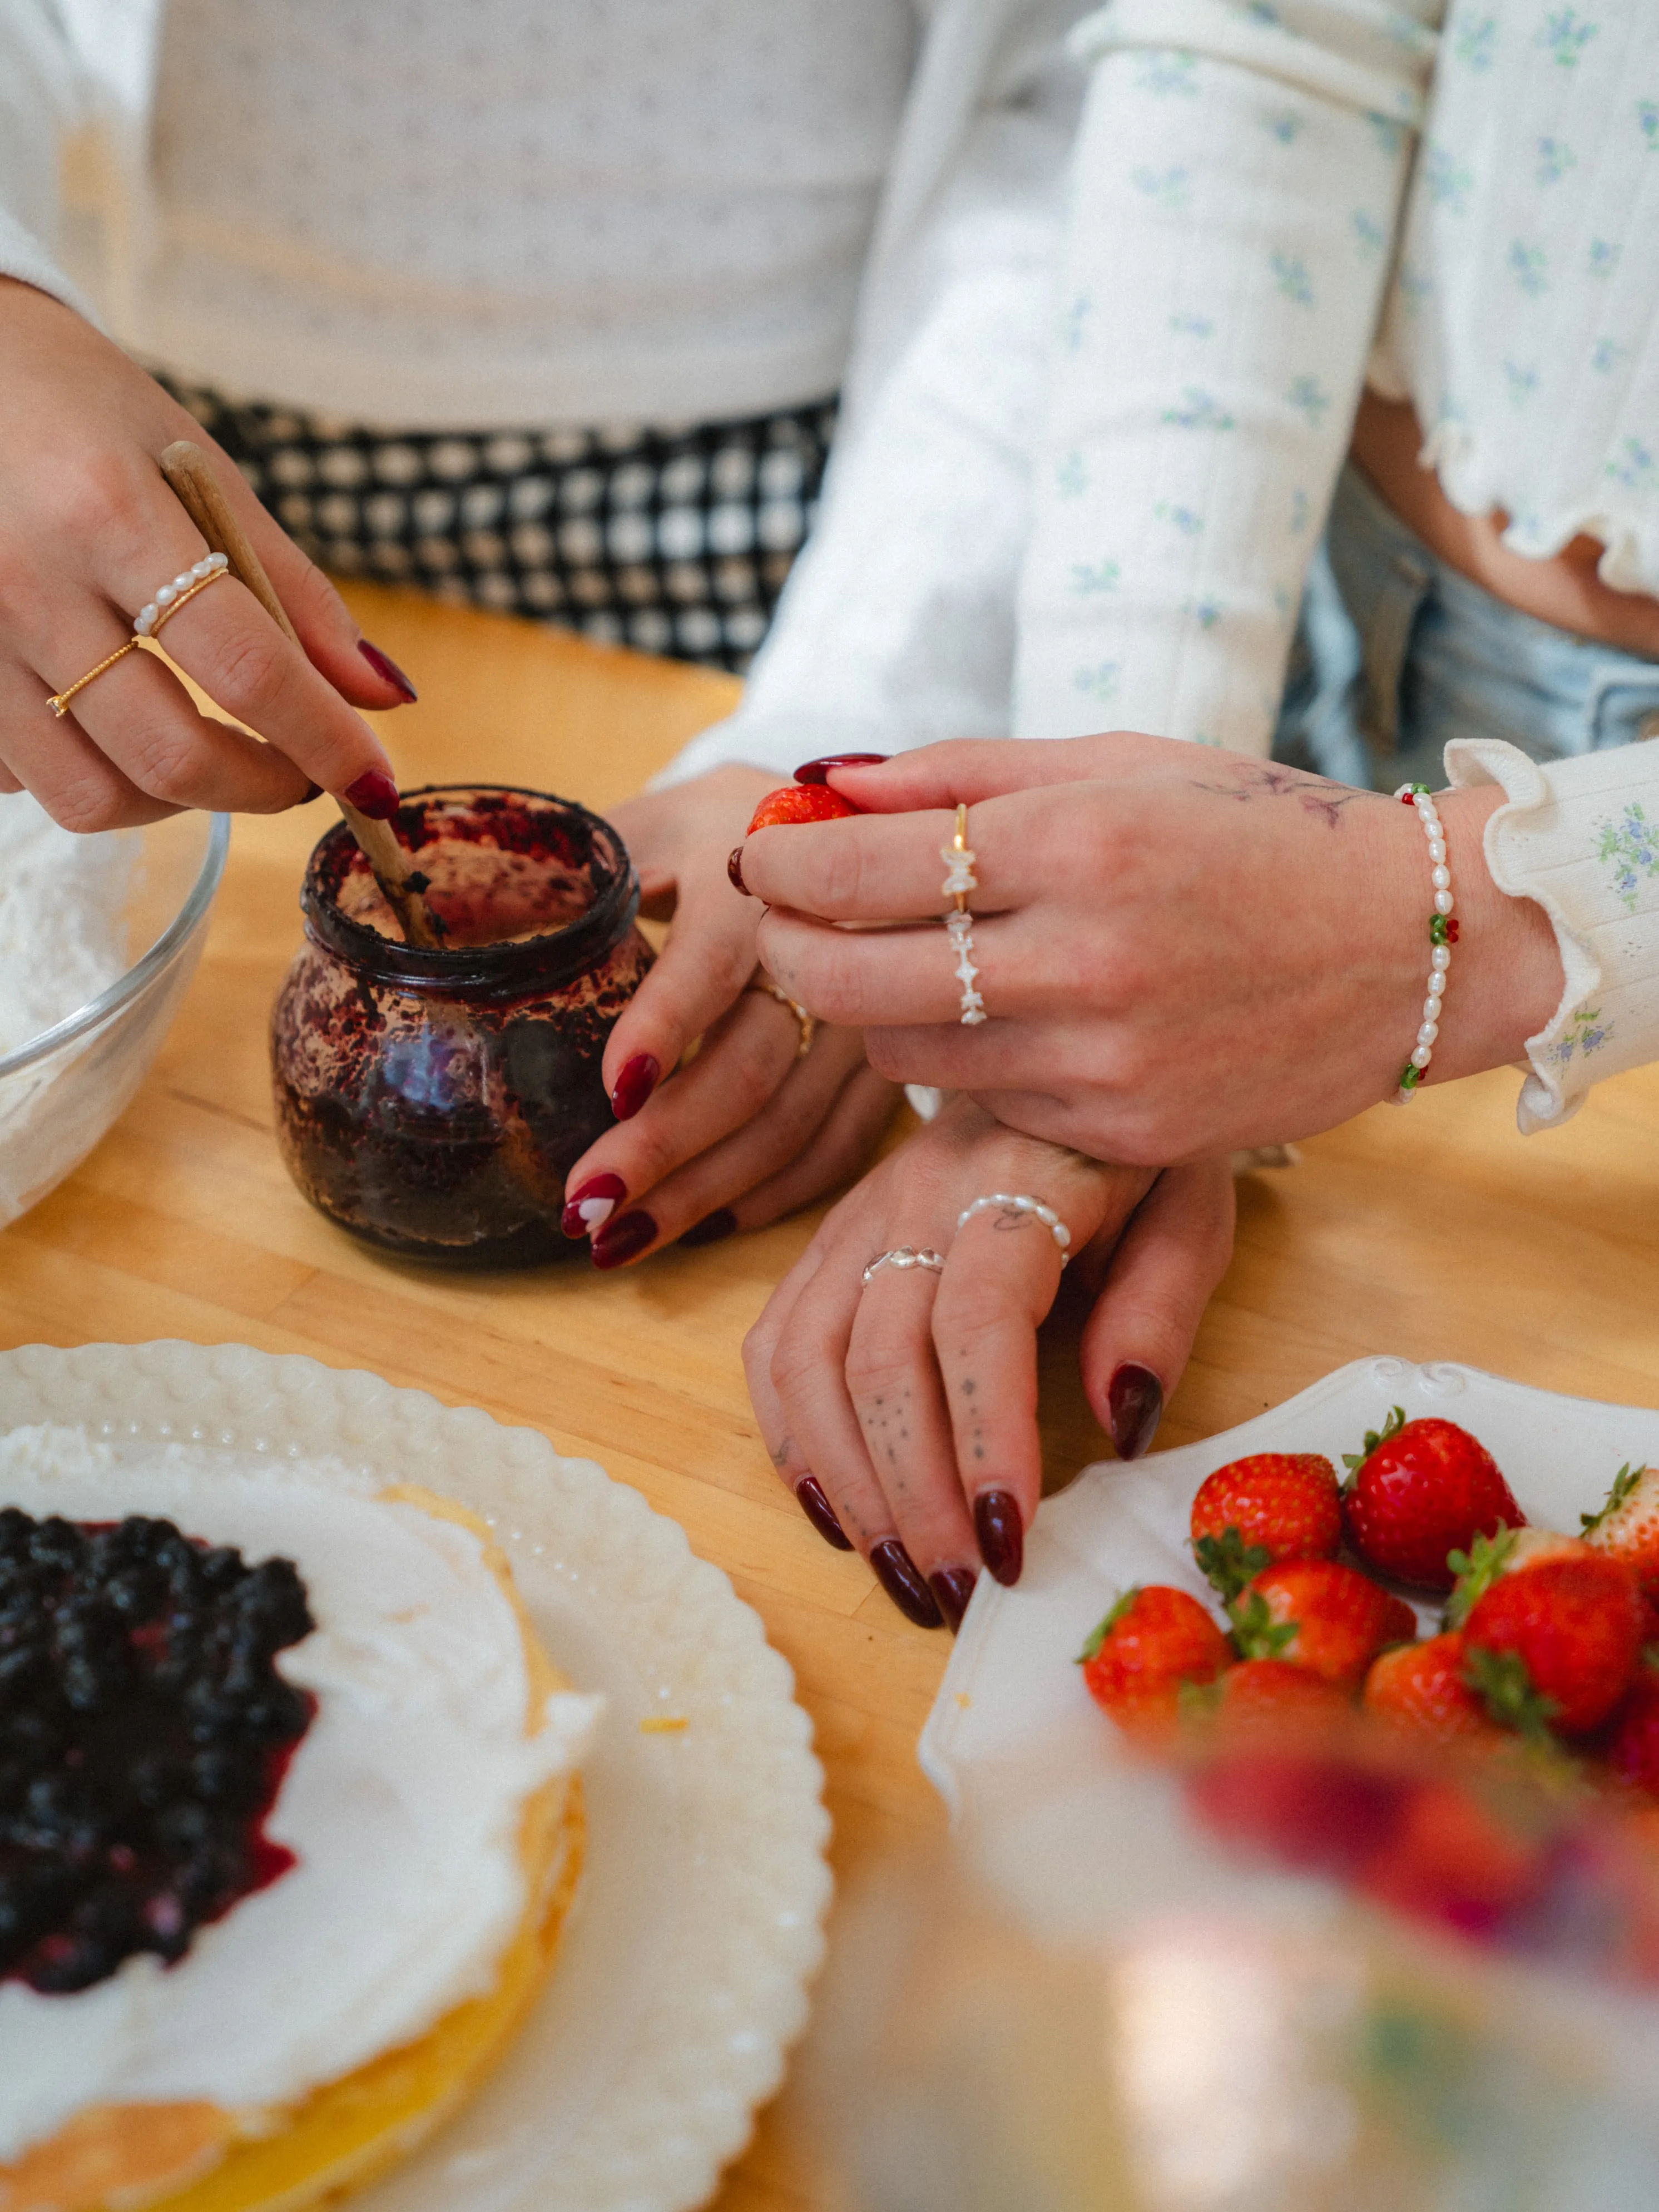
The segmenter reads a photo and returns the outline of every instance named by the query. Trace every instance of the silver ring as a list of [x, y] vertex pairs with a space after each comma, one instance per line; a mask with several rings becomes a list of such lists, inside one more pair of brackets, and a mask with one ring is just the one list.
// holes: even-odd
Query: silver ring
[[884, 1251], [875, 1257], [863, 1270], [862, 1281], [867, 1286], [878, 1271], [888, 1265], [901, 1272], [921, 1267], [937, 1273], [942, 1271], [945, 1264], [944, 1254], [930, 1249], [919, 1249], [907, 1246]]
[[1032, 1195], [998, 1192], [976, 1197], [958, 1216], [957, 1228], [959, 1232], [975, 1214], [994, 1208], [1005, 1212], [1031, 1215], [1048, 1229], [1060, 1251], [1062, 1269], [1069, 1261], [1072, 1237], [1070, 1230], [1055, 1211]]

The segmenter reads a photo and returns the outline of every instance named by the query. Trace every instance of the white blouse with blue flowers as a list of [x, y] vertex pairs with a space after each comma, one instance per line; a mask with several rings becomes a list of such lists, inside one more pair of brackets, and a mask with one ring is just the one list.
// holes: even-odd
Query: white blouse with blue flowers
[[[787, 768], [811, 751], [898, 749], [952, 735], [1052, 737], [1130, 726], [1261, 754], [1269, 748], [1304, 574], [1322, 528], [1364, 383], [1415, 404], [1442, 486], [1466, 513], [1505, 512], [1510, 547], [1542, 558], [1583, 532], [1603, 540], [1602, 579], [1617, 589], [1659, 593], [1659, 0], [1113, 0], [1101, 8], [943, 0], [877, 242], [842, 434], [818, 520], [738, 715], [690, 747], [674, 774], [734, 757]], [[1546, 904], [1559, 935], [1567, 986], [1555, 1018], [1532, 1044], [1522, 1126], [1561, 1119], [1599, 1074], [1659, 1058], [1659, 743], [1538, 768], [1510, 746], [1457, 747], [1459, 780], [1498, 779], [1510, 793], [1487, 842], [1497, 880]]]

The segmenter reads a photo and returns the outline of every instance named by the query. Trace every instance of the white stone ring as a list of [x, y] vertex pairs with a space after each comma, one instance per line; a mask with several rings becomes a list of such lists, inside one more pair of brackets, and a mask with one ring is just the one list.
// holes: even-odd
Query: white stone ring
[[957, 1225], [958, 1233], [975, 1213], [994, 1209], [1007, 1214], [1033, 1216], [1049, 1231], [1060, 1252], [1062, 1269], [1069, 1262], [1072, 1232], [1055, 1211], [1032, 1195], [998, 1192], [977, 1197], [959, 1214]]
[[960, 1021], [963, 1025], [976, 1025], [987, 1020], [983, 1000], [975, 986], [979, 972], [971, 957], [974, 918], [967, 908], [967, 894], [978, 887], [973, 870], [976, 856], [966, 843], [967, 805], [961, 802], [957, 805], [952, 842], [939, 848], [940, 858], [947, 863], [947, 873], [940, 886], [942, 896], [954, 899], [955, 910], [945, 917], [945, 927], [957, 955], [956, 974], [962, 984]]
[[880, 1270], [890, 1266], [901, 1272], [921, 1268], [938, 1273], [942, 1271], [945, 1264], [944, 1254], [930, 1249], [919, 1249], [907, 1246], [887, 1250], [876, 1256], [863, 1270], [862, 1281], [866, 1287]]

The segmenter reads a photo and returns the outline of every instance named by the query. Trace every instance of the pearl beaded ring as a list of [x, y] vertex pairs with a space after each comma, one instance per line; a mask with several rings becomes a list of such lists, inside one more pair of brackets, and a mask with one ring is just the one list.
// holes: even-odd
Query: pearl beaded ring
[[1445, 838], [1432, 795], [1422, 783], [1401, 786], [1394, 796], [1415, 810], [1427, 838], [1434, 909], [1427, 925], [1431, 950], [1427, 992], [1415, 1046], [1402, 1071], [1393, 1103], [1406, 1103], [1413, 1097], [1430, 1063], [1437, 1040], [1451, 960], [1450, 947], [1458, 941], [1459, 924], [1453, 915], [1455, 900]]
[[958, 1216], [957, 1228], [959, 1232], [975, 1214], [994, 1208], [1016, 1213], [1030, 1213], [1048, 1229], [1060, 1251], [1062, 1269], [1068, 1262], [1072, 1232], [1054, 1210], [1031, 1195], [998, 1192], [976, 1197]]
[[75, 696], [137, 648], [140, 640], [153, 636], [181, 606], [228, 572], [228, 559], [222, 551], [204, 556], [159, 590], [155, 599], [142, 609], [134, 621], [132, 636], [79, 678], [47, 701], [55, 717], [63, 718]]
[[153, 600], [140, 610], [132, 624], [135, 636], [151, 636], [183, 599], [191, 596], [228, 568], [228, 556], [222, 552], [215, 552], [198, 561], [158, 590]]

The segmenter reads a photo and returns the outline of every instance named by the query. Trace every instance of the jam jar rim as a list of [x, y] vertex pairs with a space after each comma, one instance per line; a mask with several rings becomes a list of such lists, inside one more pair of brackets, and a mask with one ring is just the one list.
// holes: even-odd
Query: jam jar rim
[[299, 895], [305, 932], [316, 944], [380, 981], [410, 990], [474, 998], [511, 999], [568, 983], [593, 968], [619, 944], [636, 919], [641, 889], [627, 847], [614, 825], [579, 802], [536, 787], [499, 783], [459, 781], [417, 787], [399, 793], [398, 827], [405, 808], [422, 799], [476, 793], [526, 799], [554, 805], [611, 841], [621, 865], [580, 918], [556, 932], [507, 943], [445, 950], [423, 948], [391, 939], [344, 915], [319, 885], [323, 860], [351, 839], [350, 827], [343, 820], [331, 827], [313, 848]]

